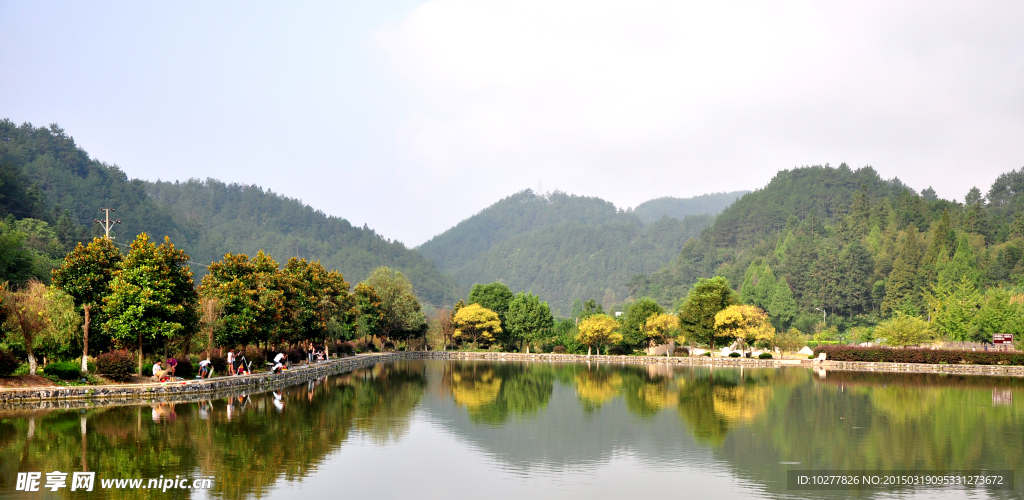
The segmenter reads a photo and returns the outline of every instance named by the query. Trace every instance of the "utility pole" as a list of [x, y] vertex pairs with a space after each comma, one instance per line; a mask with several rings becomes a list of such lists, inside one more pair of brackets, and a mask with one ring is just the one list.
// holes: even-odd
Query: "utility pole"
[[122, 222], [120, 220], [116, 220], [112, 221], [110, 218], [110, 213], [116, 210], [112, 208], [103, 208], [99, 210], [105, 211], [105, 219], [102, 221], [94, 218], [94, 222], [101, 225], [105, 231], [105, 237], [108, 241], [112, 239], [110, 235], [110, 230], [114, 224], [119, 224]]

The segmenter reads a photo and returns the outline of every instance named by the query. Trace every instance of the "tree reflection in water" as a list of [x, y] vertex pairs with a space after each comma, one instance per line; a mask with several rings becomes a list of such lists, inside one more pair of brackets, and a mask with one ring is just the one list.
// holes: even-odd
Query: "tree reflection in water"
[[[0, 419], [0, 491], [13, 491], [13, 485], [7, 484], [20, 471], [101, 471], [101, 478], [158, 478], [161, 474], [186, 477], [207, 476], [215, 478], [213, 496], [232, 499], [263, 495], [281, 478], [295, 480], [306, 476], [347, 439], [351, 430], [363, 431], [378, 443], [394, 440], [407, 431], [409, 417], [422, 398], [426, 382], [423, 363], [410, 361], [382, 365], [279, 390], [279, 401], [273, 393], [246, 395], [200, 403], [116, 407], [82, 411], [54, 411], [27, 418], [23, 414]], [[89, 497], [151, 498], [146, 490], [96, 490]], [[82, 441], [80, 415], [88, 420], [87, 444]], [[165, 493], [172, 497], [189, 497], [188, 489]], [[59, 496], [73, 496], [79, 493], [60, 489]]]
[[481, 424], [498, 425], [507, 421], [511, 416], [524, 417], [534, 415], [546, 406], [551, 397], [555, 378], [551, 364], [496, 363], [461, 362], [454, 361], [446, 363], [442, 378], [442, 386], [446, 387], [455, 403], [467, 409], [472, 422]]
[[[1024, 462], [1024, 408], [1012, 401], [1024, 382], [1010, 378], [860, 374], [828, 371], [824, 378], [804, 369], [722, 369], [587, 363], [563, 364], [549, 363], [408, 361], [388, 363], [271, 392], [186, 404], [158, 404], [69, 411], [42, 411], [0, 415], [0, 495], [12, 490], [17, 471], [98, 471], [104, 478], [155, 478], [163, 475], [215, 477], [213, 496], [232, 499], [265, 495], [279, 481], [305, 479], [353, 434], [364, 435], [372, 442], [400, 449], [417, 406], [434, 404], [432, 417], [463, 437], [468, 436], [494, 456], [518, 464], [548, 463], [547, 471], [572, 470], [581, 463], [615, 456], [621, 448], [666, 456], [696, 445], [761, 484], [780, 489], [781, 462], [851, 470], [965, 470], [981, 467], [1010, 469]], [[90, 497], [150, 497], [143, 491], [95, 491]], [[189, 491], [167, 492], [172, 497], [189, 497]], [[637, 445], [648, 437], [660, 446]], [[74, 496], [64, 489], [57, 496]]]

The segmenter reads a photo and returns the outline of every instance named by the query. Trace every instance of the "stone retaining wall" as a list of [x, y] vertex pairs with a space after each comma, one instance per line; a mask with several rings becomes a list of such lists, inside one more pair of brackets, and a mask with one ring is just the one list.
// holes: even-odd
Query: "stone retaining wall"
[[580, 355], [572, 354], [539, 354], [484, 352], [428, 351], [360, 355], [327, 361], [309, 366], [297, 367], [279, 374], [261, 373], [247, 376], [221, 377], [210, 380], [192, 380], [174, 383], [0, 389], [0, 410], [63, 408], [75, 408], [160, 402], [189, 402], [228, 396], [245, 390], [266, 391], [325, 376], [361, 368], [385, 361], [405, 359], [446, 359], [574, 363], [586, 362], [696, 366], [745, 367], [762, 367], [767, 368], [798, 367], [831, 370], [903, 373], [928, 373], [1024, 377], [1024, 366], [965, 365], [959, 364], [947, 365], [827, 361], [815, 364], [810, 360], [768, 360], [744, 358], [723, 358], [693, 357]]
[[241, 390], [269, 390], [333, 374], [357, 369], [397, 357], [407, 357], [405, 352], [379, 355], [365, 355], [336, 359], [308, 366], [295, 367], [278, 374], [266, 372], [243, 376], [227, 376], [204, 380], [190, 380], [162, 383], [85, 386], [17, 388], [0, 389], [0, 409], [8, 409], [29, 403], [35, 408], [44, 408], [49, 406], [34, 404], [41, 402], [51, 402], [53, 408], [74, 408], [96, 405], [72, 403], [102, 401], [104, 405], [134, 402], [195, 401], [211, 398], [211, 393], [237, 393]]
[[429, 359], [472, 359], [571, 362], [594, 362], [642, 364], [664, 364], [693, 366], [754, 367], [792, 367], [815, 368], [830, 370], [906, 373], [936, 373], [966, 375], [1006, 376], [1024, 376], [1024, 366], [953, 364], [888, 363], [840, 361], [825, 361], [817, 364], [813, 360], [787, 359], [716, 358], [703, 357], [621, 356], [558, 354], [525, 354], [513, 353], [435, 351], [416, 354]]

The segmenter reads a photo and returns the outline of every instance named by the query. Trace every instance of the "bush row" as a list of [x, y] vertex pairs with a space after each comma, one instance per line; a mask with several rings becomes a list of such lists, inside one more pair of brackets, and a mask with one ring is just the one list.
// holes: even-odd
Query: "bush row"
[[827, 359], [837, 361], [852, 361], [875, 362], [942, 364], [1014, 365], [1024, 365], [1024, 354], [1017, 352], [974, 351], [914, 348], [863, 347], [851, 346], [822, 346], [813, 350], [815, 356], [822, 352], [826, 353]]
[[819, 347], [840, 345], [844, 345], [845, 343], [841, 341], [815, 341], [807, 341], [806, 344], [809, 347], [813, 349]]
[[[81, 360], [75, 360], [50, 363], [43, 368], [43, 372], [47, 375], [55, 376], [63, 380], [78, 380], [81, 376]], [[88, 367], [91, 372], [96, 372], [96, 366], [90, 362]]]

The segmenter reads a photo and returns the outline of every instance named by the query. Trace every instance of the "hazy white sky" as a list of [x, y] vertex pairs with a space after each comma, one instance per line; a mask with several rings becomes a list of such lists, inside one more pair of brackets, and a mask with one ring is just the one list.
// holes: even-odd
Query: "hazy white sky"
[[415, 246], [504, 196], [528, 187], [599, 196], [626, 208], [658, 196], [685, 196], [761, 187], [780, 169], [823, 163], [873, 166], [885, 177], [897, 177], [919, 190], [930, 185], [943, 197], [960, 199], [975, 184], [985, 191], [998, 174], [1024, 166], [1024, 2], [817, 2], [545, 1], [249, 2], [55, 2], [0, 0], [0, 116], [37, 125], [59, 123], [95, 158], [119, 165], [130, 177], [165, 180], [214, 177], [224, 181], [258, 184]]

